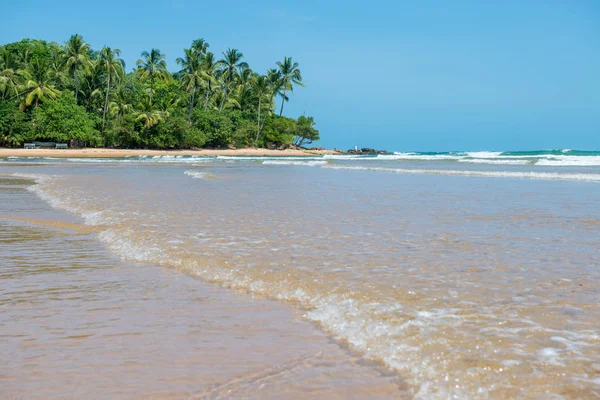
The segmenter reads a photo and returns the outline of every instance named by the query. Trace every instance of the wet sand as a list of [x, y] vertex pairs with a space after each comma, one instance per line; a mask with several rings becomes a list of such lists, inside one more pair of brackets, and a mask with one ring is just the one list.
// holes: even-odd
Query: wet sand
[[255, 148], [233, 149], [213, 149], [191, 150], [155, 150], [133, 149], [120, 149], [98, 148], [74, 149], [59, 150], [53, 149], [26, 149], [0, 148], [0, 158], [13, 157], [46, 157], [69, 158], [119, 158], [148, 155], [151, 156], [201, 156], [301, 156], [335, 154], [340, 153], [335, 150], [301, 150], [297, 149], [277, 150]]

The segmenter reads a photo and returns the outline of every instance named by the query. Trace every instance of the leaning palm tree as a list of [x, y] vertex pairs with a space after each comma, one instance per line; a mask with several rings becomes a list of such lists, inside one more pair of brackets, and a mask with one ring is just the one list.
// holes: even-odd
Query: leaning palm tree
[[111, 79], [117, 80], [123, 77], [124, 74], [125, 64], [124, 60], [120, 58], [121, 51], [118, 49], [113, 49], [105, 46], [100, 53], [99, 59], [101, 68], [106, 75], [106, 89], [105, 100], [103, 109], [102, 126], [101, 134], [104, 135], [106, 114], [108, 109], [110, 88], [111, 88]]
[[138, 74], [143, 78], [150, 78], [150, 90], [149, 103], [152, 104], [154, 85], [155, 78], [164, 79], [168, 76], [167, 65], [166, 66], [165, 55], [158, 49], [151, 49], [151, 52], [144, 51], [141, 53], [142, 59], [138, 59], [136, 63]]
[[224, 80], [223, 90], [223, 94], [219, 109], [222, 110], [224, 104], [227, 98], [230, 87], [231, 82], [238, 74], [238, 69], [248, 68], [248, 64], [241, 61], [244, 55], [236, 49], [229, 49], [221, 54], [225, 57], [219, 62], [222, 67], [222, 76]]
[[279, 116], [281, 116], [283, 111], [284, 104], [288, 99], [286, 95], [287, 91], [293, 92], [293, 84], [304, 87], [305, 86], [302, 82], [302, 78], [300, 70], [298, 69], [299, 65], [297, 62], [292, 62], [292, 57], [284, 57], [283, 63], [277, 61], [282, 82], [281, 88], [284, 89], [280, 93], [282, 99], [282, 103]]
[[75, 82], [75, 97], [77, 101], [79, 90], [79, 74], [80, 70], [85, 69], [90, 66], [91, 63], [89, 55], [90, 51], [90, 46], [84, 41], [82, 36], [78, 34], [75, 34], [65, 43], [63, 51], [64, 51], [64, 64], [70, 76], [72, 76]]
[[33, 104], [36, 111], [33, 120], [33, 127], [35, 127], [37, 116], [37, 110], [39, 103], [47, 99], [52, 99], [58, 97], [60, 93], [56, 88], [52, 79], [52, 71], [48, 65], [41, 59], [36, 58], [29, 64], [29, 68], [24, 73], [25, 79], [25, 83], [23, 86], [23, 91], [21, 94], [25, 96], [19, 107], [21, 111]]
[[182, 87], [189, 93], [191, 98], [189, 104], [189, 112], [190, 120], [194, 108], [196, 91], [203, 85], [204, 77], [202, 66], [199, 54], [192, 49], [184, 49], [185, 57], [181, 58], [177, 58], [176, 63], [182, 65], [182, 70], [178, 72], [179, 79]]

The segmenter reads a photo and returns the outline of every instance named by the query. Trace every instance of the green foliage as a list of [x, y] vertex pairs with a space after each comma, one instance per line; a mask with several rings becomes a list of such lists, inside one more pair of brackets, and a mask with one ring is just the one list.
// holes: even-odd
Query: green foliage
[[27, 140], [68, 142], [75, 141], [83, 145], [118, 147], [167, 149], [208, 147], [217, 148], [257, 146], [271, 147], [285, 147], [295, 143], [299, 145], [320, 139], [312, 118], [302, 117], [296, 119], [275, 116], [275, 98], [278, 94], [283, 100], [279, 115], [294, 88], [304, 86], [298, 64], [288, 57], [262, 75], [253, 71], [244, 60], [244, 55], [236, 49], [213, 53], [208, 51], [209, 45], [204, 39], [196, 39], [177, 61], [181, 69], [172, 74], [167, 70], [166, 57], [158, 48], [142, 52], [133, 72], [126, 74], [119, 50], [106, 47], [96, 51], [77, 33], [60, 45], [42, 40], [28, 39], [0, 46], [0, 146], [20, 146]]
[[37, 124], [34, 132], [36, 140], [62, 142], [64, 143], [73, 140], [81, 141], [94, 146], [100, 144], [98, 133], [94, 128], [94, 121], [88, 115], [83, 107], [77, 105], [76, 101], [72, 93], [65, 91], [56, 99], [48, 100], [42, 105], [37, 113]]
[[295, 120], [291, 118], [272, 116], [266, 119], [262, 136], [258, 143], [265, 147], [285, 147], [293, 143], [293, 138], [297, 128]]
[[231, 120], [226, 113], [221, 113], [210, 110], [197, 110], [193, 116], [193, 126], [206, 136], [205, 146], [213, 148], [223, 148], [227, 147], [232, 143], [233, 135], [233, 125]]
[[3, 47], [11, 54], [15, 64], [8, 67], [18, 69], [24, 69], [32, 60], [37, 59], [39, 60], [44, 59], [51, 59], [52, 53], [58, 46], [54, 43], [49, 43], [43, 40], [30, 39], [26, 38], [18, 42], [8, 44]]
[[314, 128], [315, 123], [313, 117], [300, 116], [296, 123], [297, 127], [294, 133], [295, 144], [298, 146], [302, 146], [304, 143], [309, 144], [320, 139], [319, 131]]
[[22, 146], [30, 129], [30, 124], [27, 114], [18, 110], [17, 106], [14, 102], [6, 101], [0, 101], [0, 146], [15, 147]]

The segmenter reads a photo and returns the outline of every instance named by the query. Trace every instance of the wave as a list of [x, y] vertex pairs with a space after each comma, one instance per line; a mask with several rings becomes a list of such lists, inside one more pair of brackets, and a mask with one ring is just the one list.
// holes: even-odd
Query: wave
[[531, 164], [534, 162], [526, 159], [483, 159], [479, 158], [471, 159], [464, 159], [460, 159], [457, 161], [464, 163], [484, 164], [505, 165], [524, 165]]
[[269, 160], [318, 160], [323, 159], [323, 156], [216, 156], [216, 159], [221, 160], [231, 160], [235, 161], [236, 160], [246, 161]]
[[195, 179], [206, 179], [207, 175], [205, 172], [194, 171], [192, 170], [188, 170], [184, 172], [184, 174], [191, 177]]
[[348, 170], [375, 171], [388, 172], [402, 174], [425, 174], [450, 175], [488, 177], [501, 178], [516, 178], [542, 180], [557, 180], [580, 181], [600, 182], [600, 174], [584, 173], [562, 173], [538, 172], [493, 171], [456, 170], [432, 169], [409, 169], [395, 168], [375, 167], [353, 166], [343, 166], [327, 165], [322, 167], [331, 169]]
[[600, 156], [555, 156], [557, 157], [552, 157], [540, 159], [536, 161], [535, 165], [542, 166], [600, 166]]
[[282, 160], [266, 160], [261, 163], [264, 165], [284, 165], [307, 166], [311, 166], [311, 167], [324, 165], [328, 163], [327, 161], [320, 161], [316, 160], [312, 161], [302, 161]]

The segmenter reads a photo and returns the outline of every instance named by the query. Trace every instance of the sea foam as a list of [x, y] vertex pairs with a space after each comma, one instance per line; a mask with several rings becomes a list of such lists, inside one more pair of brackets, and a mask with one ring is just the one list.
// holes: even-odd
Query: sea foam
[[514, 178], [544, 180], [558, 180], [581, 181], [600, 182], [600, 174], [586, 173], [565, 173], [543, 172], [527, 172], [505, 171], [485, 171], [463, 170], [427, 169], [411, 169], [393, 168], [379, 167], [357, 166], [345, 166], [327, 165], [321, 167], [330, 169], [349, 170], [372, 171], [388, 172], [402, 174], [426, 174], [449, 175], [485, 177], [502, 178]]

